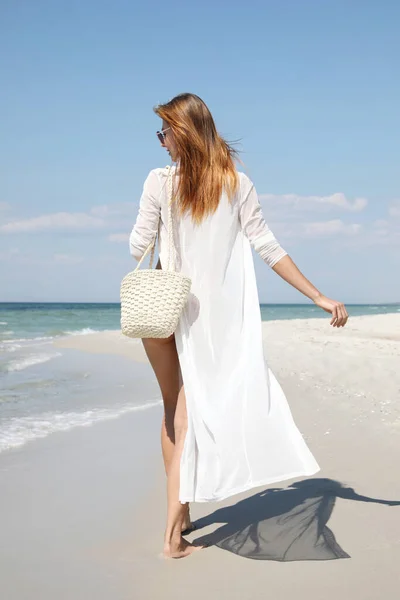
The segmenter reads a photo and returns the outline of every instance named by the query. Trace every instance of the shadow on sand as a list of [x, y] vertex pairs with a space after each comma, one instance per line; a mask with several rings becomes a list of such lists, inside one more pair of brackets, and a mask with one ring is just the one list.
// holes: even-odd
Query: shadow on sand
[[316, 478], [299, 481], [286, 488], [278, 488], [268, 489], [243, 500], [231, 506], [219, 509], [207, 516], [194, 522], [197, 530], [215, 523], [225, 523], [212, 533], [195, 539], [195, 543], [213, 545], [247, 558], [262, 560], [290, 561], [303, 560], [327, 560], [350, 557], [338, 544], [332, 531], [326, 525], [333, 511], [337, 497], [355, 501], [381, 503], [390, 506], [400, 505], [400, 501], [390, 501], [359, 495], [351, 488], [346, 487], [339, 482], [329, 479]]

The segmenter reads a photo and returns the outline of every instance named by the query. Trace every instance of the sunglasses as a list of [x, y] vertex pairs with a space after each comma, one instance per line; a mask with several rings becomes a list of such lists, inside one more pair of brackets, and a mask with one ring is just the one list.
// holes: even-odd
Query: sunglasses
[[156, 132], [156, 134], [158, 138], [161, 143], [165, 143], [165, 132], [169, 130], [170, 130], [170, 128], [166, 128], [166, 129], [159, 131]]

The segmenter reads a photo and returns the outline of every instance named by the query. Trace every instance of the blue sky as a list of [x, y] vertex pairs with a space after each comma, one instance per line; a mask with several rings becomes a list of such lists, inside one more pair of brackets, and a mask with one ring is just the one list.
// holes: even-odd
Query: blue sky
[[[209, 105], [220, 132], [230, 140], [239, 139], [246, 170], [255, 183], [270, 227], [306, 276], [327, 295], [345, 302], [400, 302], [400, 117], [399, 40], [400, 4], [396, 1], [313, 1], [305, 0], [190, 2], [77, 1], [3, 0], [0, 5], [1, 130], [0, 135], [0, 301], [118, 301], [120, 278], [134, 266], [126, 240], [134, 222], [144, 179], [151, 168], [168, 164], [168, 155], [159, 147], [154, 133], [160, 124], [151, 107], [185, 90], [199, 94]], [[255, 257], [260, 299], [264, 302], [301, 302], [306, 300]]]

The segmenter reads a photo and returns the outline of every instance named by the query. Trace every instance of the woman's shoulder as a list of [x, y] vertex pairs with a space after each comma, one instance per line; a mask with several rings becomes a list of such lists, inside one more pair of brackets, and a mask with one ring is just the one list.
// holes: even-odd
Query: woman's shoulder
[[148, 177], [156, 177], [162, 179], [166, 179], [168, 176], [170, 170], [174, 171], [177, 168], [174, 166], [168, 165], [164, 167], [158, 167], [153, 169], [149, 171]]
[[155, 168], [149, 171], [145, 179], [144, 183], [145, 187], [154, 189], [155, 188], [159, 190], [163, 188], [166, 182], [168, 175], [170, 167], [158, 167], [160, 168]]
[[252, 181], [249, 176], [245, 173], [241, 171], [237, 171], [238, 178], [239, 184], [240, 195], [242, 196], [247, 194], [254, 185]]
[[252, 181], [248, 175], [245, 172], [237, 170], [237, 175], [238, 173], [239, 179], [242, 183], [243, 182], [247, 183], [248, 182], [252, 183]]

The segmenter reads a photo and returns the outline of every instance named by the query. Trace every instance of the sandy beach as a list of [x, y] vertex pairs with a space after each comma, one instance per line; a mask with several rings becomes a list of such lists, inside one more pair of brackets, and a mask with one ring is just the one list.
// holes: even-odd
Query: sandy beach
[[[192, 505], [192, 515], [198, 529], [187, 539], [205, 541], [211, 546], [182, 561], [165, 560], [160, 557], [165, 515], [165, 480], [159, 444], [160, 406], [136, 412], [109, 421], [53, 435], [0, 456], [1, 495], [0, 504], [0, 577], [3, 600], [49, 600], [130, 599], [139, 600], [199, 598], [255, 600], [261, 598], [308, 600], [332, 599], [393, 600], [398, 597], [400, 549], [400, 359], [400, 313], [350, 318], [347, 327], [338, 331], [329, 326], [329, 318], [263, 322], [266, 358], [288, 397], [294, 418], [322, 469], [316, 476], [305, 480], [292, 480], [253, 490], [220, 503]], [[116, 362], [122, 355], [140, 363], [147, 361], [140, 343], [123, 337], [119, 332], [109, 331], [85, 336], [70, 336], [57, 341], [55, 346], [81, 352], [83, 363], [87, 354], [108, 354]]]

